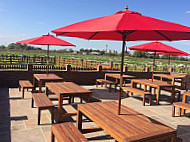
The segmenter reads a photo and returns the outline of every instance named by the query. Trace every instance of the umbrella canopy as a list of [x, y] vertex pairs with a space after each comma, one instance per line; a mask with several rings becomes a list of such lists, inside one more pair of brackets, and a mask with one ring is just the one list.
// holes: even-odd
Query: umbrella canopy
[[[181, 54], [186, 55], [184, 54], [188, 55], [189, 54], [183, 51], [173, 47], [166, 44], [164, 44], [160, 42], [156, 41], [157, 42], [152, 42], [138, 45], [129, 47], [130, 50], [135, 50], [147, 52], [155, 52], [153, 53], [154, 55], [153, 65], [152, 78], [152, 82], [153, 80], [153, 73], [155, 64], [155, 60], [157, 52], [162, 53], [169, 55], [174, 54]], [[169, 58], [169, 62], [170, 64], [170, 60]]]
[[57, 35], [73, 37], [77, 37], [86, 39], [97, 40], [118, 40], [122, 41], [123, 39], [123, 35], [127, 36], [126, 40], [128, 41], [147, 40], [165, 40], [169, 41], [176, 40], [189, 40], [190, 38], [190, 28], [185, 26], [153, 18], [141, 15], [140, 13], [133, 11], [125, 10], [127, 11], [120, 11], [112, 15], [93, 19], [80, 22], [64, 27], [53, 30], [51, 31], [53, 32]]
[[49, 33], [46, 35], [41, 35], [43, 36], [33, 38], [20, 41], [16, 42], [17, 43], [26, 44], [41, 45], [47, 45], [62, 46], [75, 46], [75, 45], [63, 40], [53, 36], [54, 35], [50, 35]]
[[43, 36], [33, 38], [20, 41], [16, 42], [17, 43], [25, 44], [40, 45], [47, 45], [47, 59], [48, 57], [47, 62], [47, 73], [48, 75], [48, 70], [49, 54], [49, 47], [50, 45], [59, 46], [75, 46], [75, 45], [63, 40], [53, 36], [54, 35], [50, 35], [49, 33], [46, 35], [41, 35]]
[[122, 83], [124, 54], [126, 43], [125, 41], [149, 40], [166, 40], [170, 41], [175, 40], [189, 40], [190, 38], [190, 28], [185, 26], [165, 21], [160, 20], [153, 18], [145, 16], [137, 12], [128, 10], [128, 6], [127, 8], [126, 6], [125, 11], [120, 11], [112, 15], [93, 19], [80, 22], [57, 29], [51, 31], [57, 34], [56, 35], [82, 38], [90, 40], [116, 40], [123, 41], [122, 49], [121, 62], [121, 67], [120, 88], [118, 110], [118, 115], [120, 112], [121, 97], [122, 89], [121, 90]]
[[173, 47], [166, 44], [164, 44], [160, 42], [156, 41], [157, 42], [152, 42], [138, 45], [129, 47], [130, 50], [137, 50], [147, 52], [154, 52], [169, 53], [170, 55], [172, 54], [176, 54], [174, 53], [179, 54], [189, 54], [183, 51]]

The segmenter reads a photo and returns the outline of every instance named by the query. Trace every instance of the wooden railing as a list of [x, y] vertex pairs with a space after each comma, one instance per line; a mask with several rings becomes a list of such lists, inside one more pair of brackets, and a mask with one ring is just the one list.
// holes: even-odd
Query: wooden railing
[[93, 69], [97, 68], [98, 65], [102, 63], [101, 62], [88, 60], [79, 59], [69, 58], [57, 57], [56, 60], [56, 65], [59, 66], [63, 66], [67, 64], [69, 64], [76, 68], [95, 68]]
[[[47, 63], [47, 57], [43, 56], [27, 56], [11, 55], [2, 55], [4, 54], [0, 55], [0, 64], [7, 65], [16, 65], [31, 64], [42, 65], [46, 65]], [[56, 62], [56, 57], [49, 57], [49, 63], [50, 65], [54, 65]]]

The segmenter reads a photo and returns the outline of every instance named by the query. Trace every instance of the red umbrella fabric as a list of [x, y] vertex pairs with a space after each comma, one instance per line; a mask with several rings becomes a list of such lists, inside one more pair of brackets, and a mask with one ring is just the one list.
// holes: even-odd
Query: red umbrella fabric
[[122, 35], [124, 34], [127, 35], [126, 41], [149, 40], [165, 40], [169, 41], [176, 40], [189, 40], [190, 38], [190, 28], [185, 26], [153, 18], [141, 15], [140, 13], [133, 11], [125, 10], [127, 11], [120, 11], [112, 15], [93, 19], [80, 22], [64, 27], [53, 30], [51, 31], [57, 35], [75, 37], [94, 40], [118, 40], [122, 41], [123, 39]]
[[54, 35], [50, 35], [49, 33], [46, 35], [41, 35], [43, 36], [33, 38], [20, 41], [16, 42], [17, 43], [27, 44], [40, 45], [47, 45], [62, 46], [76, 46], [73, 44], [68, 42], [53, 36]]
[[43, 36], [33, 38], [20, 41], [16, 42], [17, 43], [25, 44], [40, 45], [47, 45], [47, 59], [48, 57], [47, 62], [47, 73], [48, 75], [48, 70], [49, 54], [49, 47], [50, 45], [59, 46], [76, 46], [73, 44], [68, 42], [53, 36], [54, 35], [50, 35], [49, 33], [46, 35], [41, 35]]
[[166, 55], [179, 56], [186, 56], [190, 55], [190, 54], [186, 53], [187, 52], [180, 54], [182, 53], [171, 53], [161, 52], [157, 52], [155, 53], [151, 53], [152, 55], [156, 54], [157, 55]]
[[173, 53], [184, 54], [189, 54], [183, 51], [173, 47], [166, 44], [164, 44], [160, 42], [156, 41], [157, 42], [152, 42], [138, 45], [129, 47], [130, 50], [137, 50], [147, 52], [159, 52], [168, 53], [173, 54], [171, 53], [175, 54]]
[[[121, 62], [121, 70], [120, 85], [121, 87], [122, 85], [123, 66], [125, 46], [126, 46], [126, 41], [150, 40], [165, 40], [169, 41], [176, 40], [189, 40], [190, 38], [190, 28], [185, 26], [165, 21], [160, 20], [153, 18], [141, 15], [140, 13], [133, 11], [129, 11], [127, 6], [124, 11], [120, 11], [112, 15], [93, 19], [80, 22], [63, 27], [58, 29], [52, 30], [53, 33], [56, 33], [56, 35], [62, 36], [77, 37], [86, 39], [91, 40], [116, 40], [123, 41], [122, 49]], [[120, 88], [118, 107], [118, 114], [120, 113], [121, 99], [121, 95], [122, 91], [120, 86]]]

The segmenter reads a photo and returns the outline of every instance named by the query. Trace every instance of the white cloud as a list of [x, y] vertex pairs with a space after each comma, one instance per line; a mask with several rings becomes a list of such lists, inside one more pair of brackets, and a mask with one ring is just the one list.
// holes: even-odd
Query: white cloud
[[187, 11], [184, 13], [189, 14], [190, 14], [190, 11]]

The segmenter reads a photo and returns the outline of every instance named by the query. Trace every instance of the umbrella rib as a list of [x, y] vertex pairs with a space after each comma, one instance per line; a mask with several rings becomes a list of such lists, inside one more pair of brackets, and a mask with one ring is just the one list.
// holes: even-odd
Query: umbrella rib
[[96, 32], [87, 40], [90, 40], [100, 32]]
[[160, 31], [155, 30], [155, 32], [169, 41], [171, 41], [168, 37], [159, 32]]
[[133, 30], [126, 32], [127, 31], [122, 32], [120, 31], [116, 31], [117, 33], [128, 36], [130, 34], [137, 31], [138, 30]]
[[64, 32], [62, 33], [56, 34], [56, 36], [60, 36], [64, 34], [68, 33], [70, 32]]

